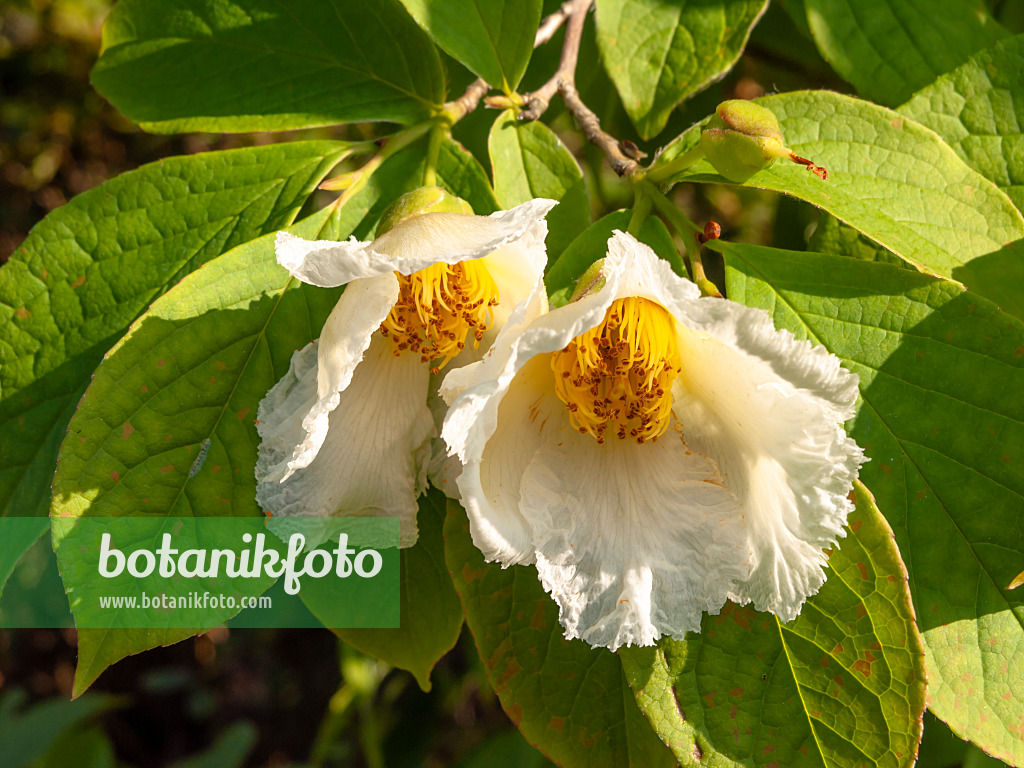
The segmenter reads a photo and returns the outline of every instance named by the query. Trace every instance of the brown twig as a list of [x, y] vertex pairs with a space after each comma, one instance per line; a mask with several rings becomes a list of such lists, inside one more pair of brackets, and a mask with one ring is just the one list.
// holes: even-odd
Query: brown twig
[[[445, 105], [445, 111], [453, 123], [460, 119], [477, 108], [481, 99], [492, 87], [482, 78], [478, 78], [469, 85], [463, 95]], [[574, 0], [567, 0], [558, 10], [543, 19], [535, 36], [534, 49], [551, 40], [551, 39], [571, 15]]]
[[631, 175], [640, 168], [636, 160], [643, 156], [631, 143], [620, 142], [601, 128], [599, 119], [583, 102], [575, 86], [575, 74], [585, 18], [593, 0], [572, 0], [569, 21], [567, 25], [560, 64], [553, 77], [527, 97], [527, 107], [518, 116], [524, 120], [536, 120], [547, 110], [551, 99], [556, 93], [560, 94], [568, 110], [576, 119], [588, 140], [600, 148], [608, 158], [612, 168], [619, 176]]

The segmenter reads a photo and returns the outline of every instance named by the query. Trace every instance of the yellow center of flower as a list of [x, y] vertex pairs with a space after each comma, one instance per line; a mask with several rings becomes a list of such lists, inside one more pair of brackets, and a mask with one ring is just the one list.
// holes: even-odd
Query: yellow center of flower
[[498, 289], [488, 270], [479, 258], [452, 264], [438, 263], [407, 276], [396, 272], [400, 287], [400, 297], [380, 327], [382, 334], [393, 341], [393, 353], [397, 356], [406, 351], [419, 353], [423, 362], [442, 361], [430, 370], [435, 374], [465, 347], [468, 335], [472, 332], [474, 348], [478, 345], [492, 319], [492, 309], [498, 302]]
[[602, 444], [609, 430], [620, 439], [633, 438], [639, 444], [656, 439], [668, 429], [671, 416], [671, 388], [682, 367], [673, 317], [660, 304], [638, 297], [616, 299], [608, 310], [602, 323], [572, 340], [564, 349], [553, 354], [552, 361], [557, 396], [566, 404], [572, 425], [582, 433], [590, 433]]

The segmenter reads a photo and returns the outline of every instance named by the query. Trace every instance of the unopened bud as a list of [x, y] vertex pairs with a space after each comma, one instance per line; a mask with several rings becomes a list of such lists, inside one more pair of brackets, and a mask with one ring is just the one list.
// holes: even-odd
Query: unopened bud
[[583, 274], [577, 283], [569, 301], [574, 302], [579, 300], [599, 290], [604, 287], [606, 280], [602, 272], [605, 260], [602, 258], [594, 262]]
[[439, 187], [431, 186], [417, 189], [401, 196], [385, 211], [377, 226], [375, 237], [379, 237], [399, 223], [417, 215], [437, 212], [471, 214], [473, 210], [469, 203]]
[[702, 129], [700, 146], [706, 158], [720, 174], [731, 181], [742, 183], [759, 171], [771, 167], [778, 158], [787, 158], [804, 165], [823, 179], [828, 178], [826, 170], [797, 155], [785, 146], [782, 132], [777, 117], [768, 109], [750, 101], [740, 100], [730, 100], [722, 103], [716, 108], [716, 113]]

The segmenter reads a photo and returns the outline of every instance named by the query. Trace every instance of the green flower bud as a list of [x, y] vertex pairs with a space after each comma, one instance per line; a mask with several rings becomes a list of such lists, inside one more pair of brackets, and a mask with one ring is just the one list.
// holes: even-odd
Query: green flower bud
[[701, 135], [701, 147], [707, 159], [721, 175], [734, 182], [742, 183], [762, 169], [771, 167], [779, 157], [788, 157], [790, 153], [784, 145], [782, 133], [777, 119], [771, 111], [752, 102], [740, 100], [730, 100], [719, 105], [715, 114], [703, 129]]
[[604, 287], [606, 280], [602, 272], [605, 260], [606, 259], [602, 258], [594, 262], [583, 274], [578, 281], [572, 294], [569, 299], [570, 303], [577, 301], [599, 290]]
[[399, 223], [412, 217], [423, 214], [437, 212], [473, 214], [473, 210], [469, 203], [439, 187], [433, 186], [419, 188], [403, 195], [393, 202], [383, 215], [378, 224], [375, 237], [379, 237]]
[[762, 169], [770, 168], [778, 158], [786, 158], [806, 166], [823, 179], [827, 179], [827, 171], [804, 158], [799, 157], [785, 146], [782, 132], [777, 118], [769, 109], [749, 101], [741, 100], [730, 100], [722, 103], [716, 108], [716, 113], [702, 129], [700, 145], [705, 157], [720, 174], [731, 181], [742, 183]]

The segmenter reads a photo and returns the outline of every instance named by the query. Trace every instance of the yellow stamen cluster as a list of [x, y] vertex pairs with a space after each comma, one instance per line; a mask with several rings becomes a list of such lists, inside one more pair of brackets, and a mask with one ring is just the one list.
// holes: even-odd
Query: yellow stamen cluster
[[478, 345], [492, 319], [492, 309], [498, 302], [498, 289], [488, 270], [479, 258], [453, 264], [438, 263], [407, 276], [396, 273], [400, 286], [399, 299], [380, 328], [382, 334], [393, 341], [393, 352], [396, 356], [408, 351], [420, 354], [423, 362], [442, 361], [430, 370], [435, 374], [465, 347], [468, 335], [472, 332], [474, 348]]
[[633, 438], [639, 444], [656, 439], [667, 430], [671, 417], [671, 388], [682, 367], [673, 317], [660, 305], [645, 298], [629, 297], [614, 301], [601, 324], [577, 337], [562, 350], [553, 354], [552, 361], [557, 396], [566, 404], [572, 425], [582, 433], [590, 433], [602, 444], [609, 430], [620, 439]]

